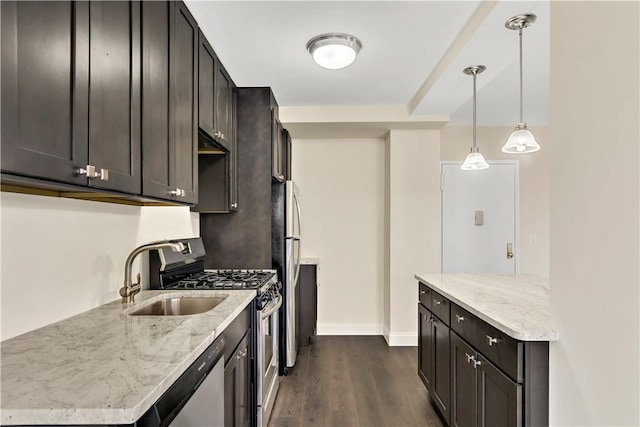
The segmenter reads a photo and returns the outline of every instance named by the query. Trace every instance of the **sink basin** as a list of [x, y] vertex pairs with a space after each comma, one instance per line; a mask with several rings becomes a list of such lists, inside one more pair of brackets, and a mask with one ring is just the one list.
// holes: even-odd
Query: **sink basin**
[[225, 300], [226, 297], [172, 297], [159, 300], [133, 311], [128, 314], [134, 316], [143, 315], [150, 316], [169, 316], [190, 315], [203, 313], [213, 309]]

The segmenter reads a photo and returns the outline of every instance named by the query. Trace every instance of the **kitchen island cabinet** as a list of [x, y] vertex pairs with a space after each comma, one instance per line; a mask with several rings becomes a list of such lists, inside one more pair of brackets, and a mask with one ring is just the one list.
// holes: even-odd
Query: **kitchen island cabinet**
[[[0, 404], [0, 424], [5, 425], [129, 425], [136, 422], [222, 333], [227, 339], [227, 330], [255, 299], [256, 290], [237, 290], [227, 293], [226, 299], [212, 311], [188, 316], [128, 316], [118, 300], [70, 318], [2, 342], [1, 355], [2, 386]], [[136, 296], [136, 305], [170, 294], [193, 297], [221, 295], [219, 291], [190, 291], [143, 291]]]
[[[455, 274], [418, 275], [419, 343], [419, 374], [448, 424], [455, 426], [533, 426], [548, 425], [549, 343], [558, 339], [558, 334], [550, 328], [548, 309], [548, 285], [546, 281], [532, 276], [511, 276]], [[448, 381], [450, 388], [450, 406], [444, 409], [441, 400], [442, 393], [436, 386], [437, 373], [434, 367], [435, 328], [433, 319], [446, 325], [446, 333], [449, 340]]]

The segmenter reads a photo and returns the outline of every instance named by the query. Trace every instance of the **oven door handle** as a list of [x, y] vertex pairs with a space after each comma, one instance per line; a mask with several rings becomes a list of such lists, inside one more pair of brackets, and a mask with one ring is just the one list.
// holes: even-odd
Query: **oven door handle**
[[277, 294], [277, 302], [272, 305], [274, 306], [270, 308], [265, 311], [266, 310], [263, 310], [261, 315], [261, 319], [264, 320], [271, 316], [272, 315], [281, 307], [282, 303], [282, 298], [281, 294]]

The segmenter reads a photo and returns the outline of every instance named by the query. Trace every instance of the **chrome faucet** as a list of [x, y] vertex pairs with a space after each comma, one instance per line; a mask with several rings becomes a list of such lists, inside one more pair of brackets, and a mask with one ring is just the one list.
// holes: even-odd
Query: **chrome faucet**
[[162, 241], [143, 245], [136, 248], [129, 254], [125, 262], [124, 284], [119, 293], [122, 298], [122, 304], [133, 304], [135, 295], [140, 292], [140, 275], [137, 276], [137, 283], [132, 283], [132, 264], [136, 256], [145, 251], [165, 248], [169, 248], [174, 252], [180, 252], [184, 250], [183, 244], [178, 242]]

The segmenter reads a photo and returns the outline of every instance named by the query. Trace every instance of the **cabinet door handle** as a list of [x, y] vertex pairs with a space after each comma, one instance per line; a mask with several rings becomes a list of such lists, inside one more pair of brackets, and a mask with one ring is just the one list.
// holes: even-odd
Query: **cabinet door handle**
[[109, 170], [107, 169], [102, 169], [101, 167], [100, 172], [95, 172], [93, 178], [98, 178], [103, 181], [109, 181]]
[[498, 339], [490, 336], [488, 335], [486, 335], [486, 336], [489, 346], [493, 346], [493, 344], [497, 344], [498, 343]]
[[456, 314], [456, 319], [458, 323], [459, 321], [459, 323], [464, 321], [466, 317], [462, 316]]
[[475, 357], [465, 352], [466, 360], [467, 358], [467, 363], [470, 363], [474, 358]]
[[435, 299], [433, 299], [433, 303], [436, 305], [441, 305], [442, 303], [442, 302]]

